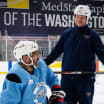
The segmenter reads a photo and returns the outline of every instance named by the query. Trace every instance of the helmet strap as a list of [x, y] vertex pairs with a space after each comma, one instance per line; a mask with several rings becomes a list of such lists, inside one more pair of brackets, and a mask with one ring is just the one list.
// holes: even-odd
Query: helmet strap
[[24, 58], [19, 59], [19, 62], [21, 62], [26, 65], [31, 65], [35, 68], [37, 68], [37, 67], [33, 62], [33, 60], [31, 56], [32, 53], [28, 54], [27, 55], [31, 61], [31, 63], [30, 64], [26, 64], [23, 59]]

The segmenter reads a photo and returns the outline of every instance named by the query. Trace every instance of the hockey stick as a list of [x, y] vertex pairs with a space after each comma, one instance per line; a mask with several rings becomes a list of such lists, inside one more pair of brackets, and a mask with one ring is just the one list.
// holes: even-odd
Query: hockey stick
[[59, 71], [54, 71], [55, 74], [80, 74], [78, 75], [83, 74], [104, 74], [104, 72], [86, 72], [74, 71], [63, 71], [65, 72]]

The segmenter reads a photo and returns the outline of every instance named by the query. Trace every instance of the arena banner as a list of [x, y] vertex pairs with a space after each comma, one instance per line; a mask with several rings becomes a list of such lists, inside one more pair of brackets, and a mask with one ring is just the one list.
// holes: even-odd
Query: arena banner
[[104, 35], [104, 1], [102, 0], [98, 1], [98, 0], [60, 0], [0, 0], [0, 33], [1, 35], [5, 35], [6, 33], [11, 36], [19, 36], [23, 35], [24, 36], [38, 34], [55, 35], [60, 34], [66, 29], [72, 27], [74, 27], [74, 18], [73, 11], [77, 4], [85, 4], [90, 6], [92, 14], [89, 22], [89, 26], [96, 30], [100, 35]]

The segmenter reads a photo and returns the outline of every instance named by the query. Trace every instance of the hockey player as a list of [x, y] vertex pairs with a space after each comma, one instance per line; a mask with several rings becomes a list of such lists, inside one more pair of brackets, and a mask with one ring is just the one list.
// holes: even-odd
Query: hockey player
[[[48, 65], [51, 63], [59, 56], [63, 53], [62, 66], [62, 71], [61, 88], [66, 92], [67, 96], [65, 97], [65, 101], [69, 102], [69, 104], [77, 104], [77, 102], [79, 102], [78, 104], [92, 104], [94, 92], [94, 87], [95, 77], [94, 72], [96, 71], [96, 67], [95, 52], [99, 58], [102, 62], [104, 65], [104, 46], [100, 38], [98, 33], [95, 32], [95, 31], [88, 27], [88, 21], [90, 17], [91, 13], [91, 12], [88, 6], [86, 5], [79, 5], [75, 8], [74, 12], [75, 18], [75, 27], [73, 28], [68, 29], [63, 33], [58, 42], [51, 52], [46, 58], [45, 61], [47, 64]], [[85, 74], [80, 74], [83, 73]]]
[[59, 82], [56, 76], [53, 72], [45, 63], [40, 57], [39, 47], [38, 46], [36, 42], [30, 41], [19, 41], [14, 48], [14, 49], [13, 53], [18, 62], [15, 64], [13, 66], [6, 76], [3, 86], [3, 88], [0, 97], [0, 104], [48, 104], [47, 95], [47, 90], [46, 85], [47, 85], [51, 88], [52, 92], [52, 95], [49, 100], [49, 104], [63, 104], [64, 102], [64, 98], [65, 94], [61, 89], [59, 85]]

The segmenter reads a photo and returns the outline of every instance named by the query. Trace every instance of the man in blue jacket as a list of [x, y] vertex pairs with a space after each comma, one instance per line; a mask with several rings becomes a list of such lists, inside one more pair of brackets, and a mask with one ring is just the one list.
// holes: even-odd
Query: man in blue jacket
[[92, 104], [93, 97], [94, 93], [94, 88], [95, 76], [94, 72], [96, 71], [96, 65], [95, 54], [97, 54], [97, 55], [104, 65], [104, 46], [100, 38], [98, 33], [95, 32], [95, 31], [88, 27], [88, 20], [91, 14], [91, 12], [88, 6], [84, 5], [79, 5], [75, 8], [74, 12], [75, 18], [75, 26], [76, 27], [65, 30], [65, 31], [60, 38], [58, 42], [51, 52], [46, 58], [45, 61], [47, 64], [48, 65], [51, 63], [58, 57], [63, 53], [62, 64], [62, 73], [61, 86], [66, 93], [66, 95], [65, 100], [71, 104], [77, 104], [78, 101], [79, 103], [80, 104]]
[[3, 86], [3, 88], [0, 97], [0, 104], [48, 104], [47, 95], [47, 89], [46, 85], [48, 85], [52, 91], [52, 95], [49, 100], [49, 104], [64, 104], [64, 98], [65, 94], [64, 91], [62, 91], [59, 85], [59, 82], [56, 76], [53, 72], [45, 63], [40, 57], [40, 55], [39, 48], [37, 43], [32, 41], [19, 41], [14, 48], [14, 52], [13, 50], [14, 55], [18, 62], [15, 64], [13, 66], [6, 76]]

